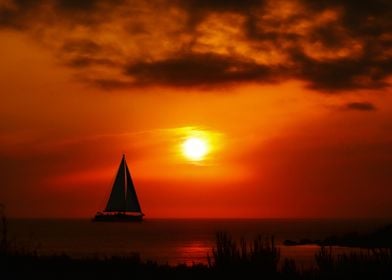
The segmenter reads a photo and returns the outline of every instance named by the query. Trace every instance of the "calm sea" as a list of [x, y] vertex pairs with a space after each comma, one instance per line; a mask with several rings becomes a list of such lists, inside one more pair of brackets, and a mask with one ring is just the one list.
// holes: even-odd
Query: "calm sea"
[[125, 255], [139, 253], [143, 260], [153, 260], [160, 263], [179, 264], [206, 263], [208, 254], [213, 246], [216, 232], [221, 231], [228, 231], [235, 239], [243, 237], [250, 240], [258, 234], [267, 235], [274, 235], [281, 252], [281, 256], [294, 258], [299, 264], [308, 265], [312, 263], [317, 246], [299, 246], [289, 247], [281, 244], [286, 239], [315, 238], [322, 238], [335, 234], [339, 235], [350, 232], [358, 232], [362, 233], [374, 230], [392, 221], [386, 220], [290, 220], [283, 219], [241, 220], [207, 219], [147, 219], [141, 223], [94, 223], [89, 220], [59, 219], [13, 219], [8, 222], [9, 237], [16, 246], [23, 248], [37, 250], [39, 254], [56, 254], [65, 253], [75, 257]]

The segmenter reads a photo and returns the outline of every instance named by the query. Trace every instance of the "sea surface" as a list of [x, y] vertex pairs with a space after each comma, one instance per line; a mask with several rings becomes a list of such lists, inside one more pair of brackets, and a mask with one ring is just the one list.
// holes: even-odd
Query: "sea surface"
[[[35, 250], [40, 255], [65, 253], [74, 257], [103, 257], [132, 255], [136, 253], [144, 260], [152, 260], [160, 263], [173, 265], [180, 264], [207, 263], [207, 254], [211, 254], [217, 231], [225, 231], [229, 233], [236, 239], [244, 238], [250, 241], [259, 234], [266, 236], [274, 236], [281, 253], [281, 259], [288, 257], [295, 259], [300, 266], [311, 266], [314, 262], [314, 254], [320, 247], [311, 245], [303, 246], [285, 246], [281, 243], [286, 239], [298, 240], [302, 238], [322, 239], [328, 236], [356, 232], [363, 233], [370, 232], [392, 222], [392, 220], [371, 219], [363, 220], [319, 220], [297, 219], [246, 219], [242, 220], [216, 219], [147, 219], [141, 223], [94, 223], [89, 220], [77, 219], [10, 219], [8, 223], [8, 235], [13, 245], [20, 249]], [[343, 252], [352, 249], [344, 248], [334, 248], [338, 252]]]

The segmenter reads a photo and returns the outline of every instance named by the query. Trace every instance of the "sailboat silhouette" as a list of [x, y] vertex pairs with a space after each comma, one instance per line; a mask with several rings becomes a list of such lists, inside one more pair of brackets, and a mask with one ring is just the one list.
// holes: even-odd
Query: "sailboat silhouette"
[[117, 173], [106, 207], [102, 212], [98, 212], [93, 219], [93, 221], [102, 222], [125, 222], [142, 221], [144, 214], [142, 213], [140, 205], [132, 179], [125, 159], [125, 155], [123, 155], [120, 165], [118, 169]]

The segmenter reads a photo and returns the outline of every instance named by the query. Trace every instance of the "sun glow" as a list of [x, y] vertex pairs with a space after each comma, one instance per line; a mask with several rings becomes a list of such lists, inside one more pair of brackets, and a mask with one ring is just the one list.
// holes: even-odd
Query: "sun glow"
[[190, 137], [185, 140], [182, 146], [183, 152], [184, 155], [189, 159], [193, 161], [199, 161], [203, 159], [208, 152], [208, 147], [206, 141], [200, 138], [196, 137]]

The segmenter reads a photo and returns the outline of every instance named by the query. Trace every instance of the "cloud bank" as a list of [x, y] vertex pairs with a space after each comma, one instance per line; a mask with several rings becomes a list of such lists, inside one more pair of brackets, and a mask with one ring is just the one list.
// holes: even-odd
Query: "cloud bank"
[[358, 1], [264, 0], [222, 1], [192, 0], [184, 1], [154, 0], [149, 1], [105, 0], [41, 0], [37, 1], [17, 0], [0, 0], [0, 28], [29, 33], [41, 44], [52, 50], [60, 63], [73, 69], [79, 79], [106, 89], [162, 85], [180, 87], [215, 86], [247, 82], [272, 83], [289, 79], [302, 80], [311, 88], [326, 92], [372, 88], [382, 88], [388, 86], [387, 79], [392, 73], [392, 2], [387, 0], [362, 0]]
[[376, 108], [372, 103], [368, 102], [350, 102], [345, 105], [345, 109], [348, 110], [365, 111], [375, 111], [376, 109]]

